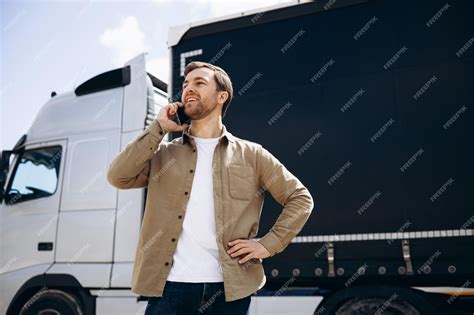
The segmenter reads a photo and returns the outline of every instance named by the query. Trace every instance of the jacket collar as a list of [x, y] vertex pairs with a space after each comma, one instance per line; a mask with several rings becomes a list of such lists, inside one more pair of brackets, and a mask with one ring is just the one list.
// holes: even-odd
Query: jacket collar
[[[222, 128], [222, 130], [221, 135], [217, 138], [219, 138], [219, 142], [221, 142], [223, 138], [224, 138], [231, 142], [235, 142], [235, 138], [227, 129], [223, 123]], [[191, 141], [192, 140], [189, 133], [191, 127], [190, 125], [187, 129], [183, 130], [181, 138], [181, 143], [184, 144]]]

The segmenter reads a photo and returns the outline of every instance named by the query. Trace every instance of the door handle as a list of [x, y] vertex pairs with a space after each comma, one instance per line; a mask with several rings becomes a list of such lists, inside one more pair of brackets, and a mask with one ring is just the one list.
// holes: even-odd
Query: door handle
[[53, 242], [42, 242], [38, 243], [38, 251], [51, 251], [53, 248]]

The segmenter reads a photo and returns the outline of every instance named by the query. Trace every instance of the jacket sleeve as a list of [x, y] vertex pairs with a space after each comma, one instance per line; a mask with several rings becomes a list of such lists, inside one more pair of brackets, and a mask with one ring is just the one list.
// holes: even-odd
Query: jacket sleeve
[[284, 207], [281, 213], [272, 227], [263, 237], [258, 240], [270, 253], [271, 256], [281, 252], [288, 246], [291, 241], [301, 230], [308, 219], [314, 206], [313, 199], [307, 188], [289, 171], [285, 167], [282, 163], [267, 150], [259, 145], [259, 151], [257, 163], [257, 170], [259, 174], [260, 185], [262, 185], [263, 191], [268, 190], [274, 199]]
[[110, 184], [115, 187], [121, 189], [141, 188], [148, 186], [148, 181], [150, 169], [150, 162], [154, 153], [157, 149], [163, 138], [167, 132], [159, 123], [156, 117], [151, 124], [143, 132], [138, 135], [130, 142], [126, 146], [114, 159], [111, 163], [108, 170], [107, 178]]

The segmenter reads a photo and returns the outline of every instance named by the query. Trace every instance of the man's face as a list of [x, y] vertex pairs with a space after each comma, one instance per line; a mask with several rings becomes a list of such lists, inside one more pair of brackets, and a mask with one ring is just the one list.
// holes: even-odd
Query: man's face
[[221, 113], [222, 106], [226, 98], [222, 94], [227, 92], [218, 92], [213, 70], [206, 68], [198, 68], [188, 73], [183, 84], [183, 91], [181, 100], [184, 105], [186, 115], [193, 120], [199, 120], [205, 118], [213, 112]]

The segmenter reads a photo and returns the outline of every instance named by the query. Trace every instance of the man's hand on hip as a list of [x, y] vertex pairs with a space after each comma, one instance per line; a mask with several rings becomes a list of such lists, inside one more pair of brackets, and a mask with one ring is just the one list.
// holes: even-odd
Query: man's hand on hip
[[226, 252], [232, 257], [241, 256], [239, 255], [247, 254], [245, 257], [239, 260], [239, 264], [243, 264], [252, 259], [261, 259], [266, 258], [270, 256], [270, 254], [266, 248], [256, 240], [237, 239], [230, 242], [228, 244], [231, 248]]

